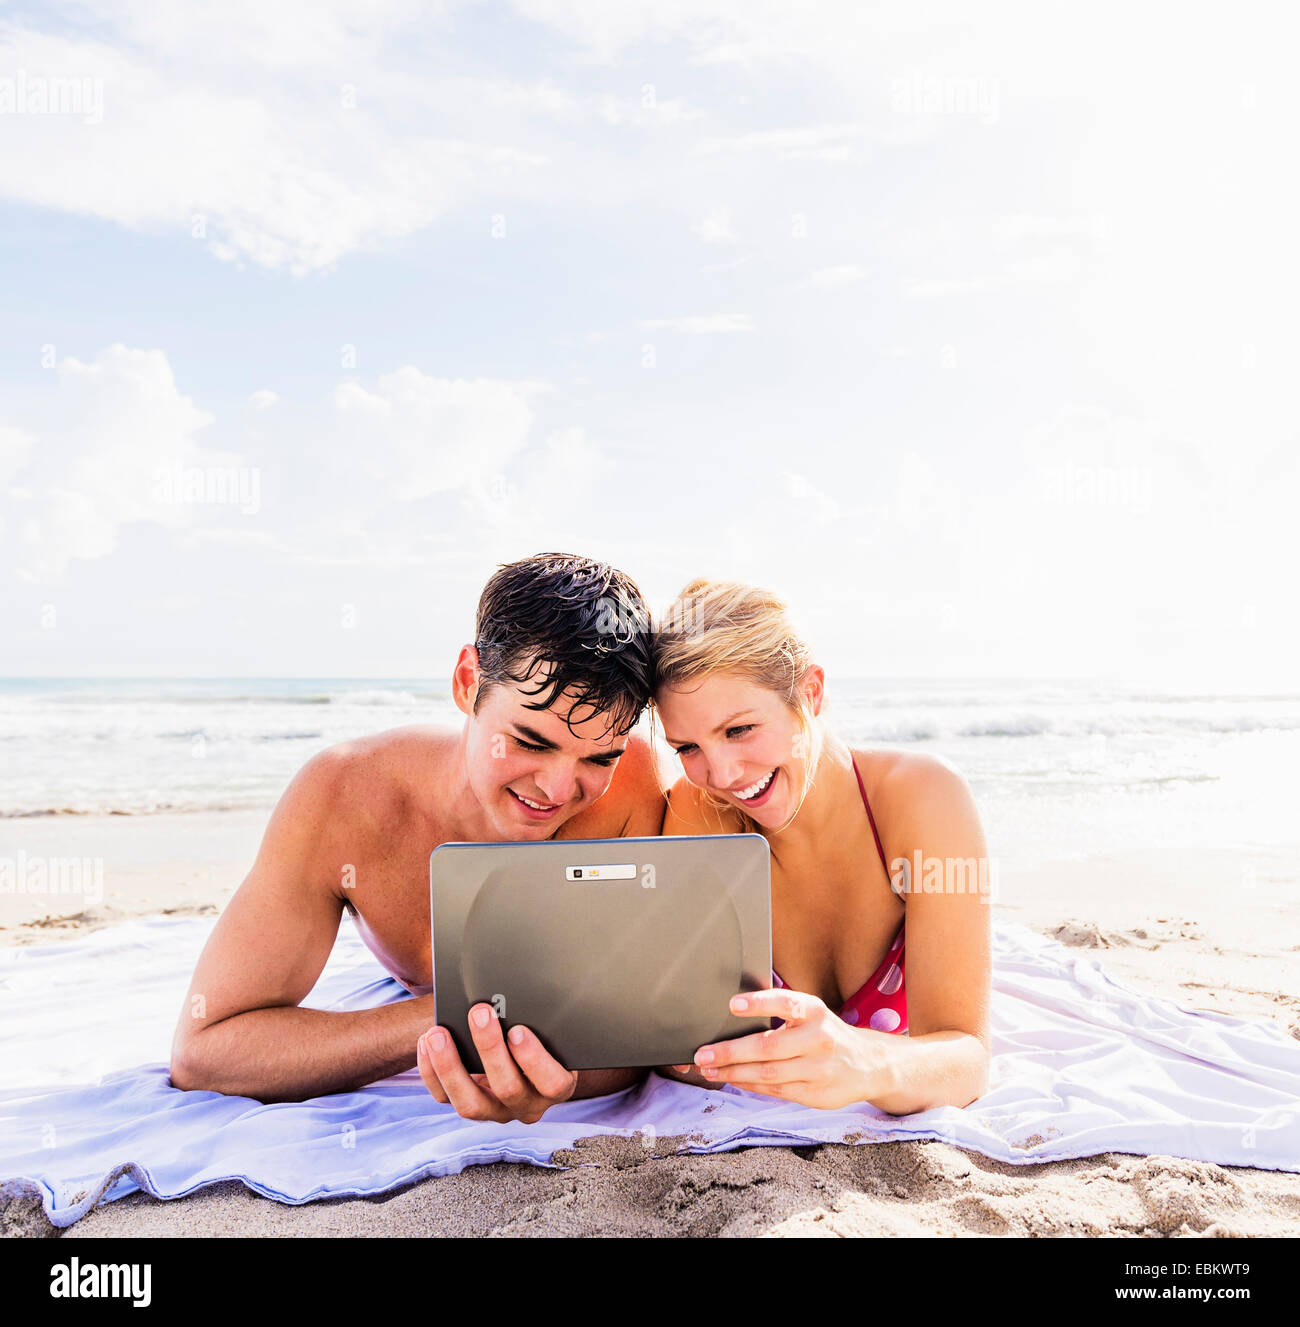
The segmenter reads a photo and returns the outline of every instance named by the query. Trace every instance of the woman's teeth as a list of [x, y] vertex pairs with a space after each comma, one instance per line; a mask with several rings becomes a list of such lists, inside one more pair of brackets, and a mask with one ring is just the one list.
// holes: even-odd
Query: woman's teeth
[[757, 796], [765, 790], [776, 773], [775, 768], [766, 776], [748, 788], [739, 791], [734, 795], [743, 800], [749, 800]]

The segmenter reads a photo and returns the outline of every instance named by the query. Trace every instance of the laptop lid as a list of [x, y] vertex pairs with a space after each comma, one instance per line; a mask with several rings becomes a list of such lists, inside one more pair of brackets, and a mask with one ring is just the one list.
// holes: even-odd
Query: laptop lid
[[728, 1008], [732, 995], [771, 987], [770, 853], [766, 839], [757, 834], [501, 843], [447, 843], [430, 854], [430, 885], [436, 1020], [452, 1036], [469, 1073], [483, 1070], [468, 1029], [468, 1010], [478, 1002], [492, 1003], [507, 1031], [515, 1022], [531, 1029], [558, 1061], [570, 1070], [688, 1064], [701, 1045], [769, 1029], [771, 1019], [735, 1016]]

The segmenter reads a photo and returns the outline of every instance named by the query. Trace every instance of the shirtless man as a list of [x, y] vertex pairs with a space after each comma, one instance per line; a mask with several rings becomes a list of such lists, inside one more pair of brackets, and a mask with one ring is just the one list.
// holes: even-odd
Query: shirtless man
[[[428, 880], [428, 856], [441, 842], [597, 838], [659, 834], [666, 800], [651, 746], [631, 733], [652, 691], [649, 614], [634, 582], [602, 562], [547, 553], [502, 567], [487, 583], [479, 604], [474, 645], [461, 648], [452, 679], [454, 702], [466, 717], [460, 732], [421, 726], [396, 729], [324, 750], [303, 766], [273, 812], [253, 868], [219, 919], [198, 963], [172, 1044], [172, 1085], [281, 1102], [349, 1091], [417, 1065], [431, 1095], [466, 1118], [534, 1122], [555, 1102], [616, 1092], [640, 1079], [645, 1069], [568, 1072], [526, 1027], [513, 1026], [508, 1045], [491, 1004], [473, 1006], [468, 1027], [486, 1073], [468, 1074], [450, 1037], [434, 1025]], [[327, 963], [345, 907], [380, 963], [415, 997], [359, 1012], [299, 1008]]]

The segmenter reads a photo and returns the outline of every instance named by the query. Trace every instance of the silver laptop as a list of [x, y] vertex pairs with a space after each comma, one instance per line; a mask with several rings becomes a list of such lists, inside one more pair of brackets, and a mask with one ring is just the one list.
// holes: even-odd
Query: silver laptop
[[429, 860], [436, 1022], [452, 1035], [469, 1072], [483, 1071], [468, 1029], [468, 1010], [479, 1001], [493, 1005], [507, 1030], [516, 1022], [530, 1028], [558, 1061], [570, 1070], [688, 1064], [701, 1045], [769, 1029], [770, 1018], [738, 1017], [728, 1010], [732, 995], [771, 987], [770, 856], [767, 841], [757, 834], [501, 843], [446, 843], [435, 849]]

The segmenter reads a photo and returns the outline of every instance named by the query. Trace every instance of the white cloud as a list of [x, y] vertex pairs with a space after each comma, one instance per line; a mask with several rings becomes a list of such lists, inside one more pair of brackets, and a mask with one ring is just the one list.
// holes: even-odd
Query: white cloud
[[1018, 212], [997, 218], [993, 225], [993, 233], [1000, 240], [1013, 242], [1030, 239], [1072, 240], [1093, 243], [1103, 241], [1110, 230], [1109, 218], [1099, 215], [1087, 215], [1071, 218], [1037, 216]]
[[691, 123], [702, 118], [704, 112], [680, 98], [658, 100], [652, 85], [646, 85], [639, 99], [623, 98], [605, 95], [591, 101], [599, 116], [605, 123], [615, 126], [628, 125], [639, 127], [665, 126]]
[[[515, 0], [515, 8], [524, 16], [557, 29], [580, 45], [595, 60], [608, 63], [625, 47], [646, 37], [666, 38], [676, 36], [686, 28], [694, 26], [692, 0], [622, 0], [617, 4], [578, 0]], [[701, 16], [707, 27], [711, 16], [705, 11]]]
[[6, 483], [16, 476], [35, 443], [34, 437], [15, 428], [0, 426], [0, 484]]
[[754, 330], [754, 320], [749, 314], [717, 314], [701, 316], [689, 316], [670, 319], [642, 320], [637, 325], [646, 330], [671, 330], [690, 335], [705, 335], [725, 333], [750, 332]]
[[0, 196], [145, 232], [190, 236], [219, 259], [304, 274], [332, 267], [348, 254], [397, 241], [478, 200], [572, 199], [590, 201], [593, 178], [613, 194], [635, 192], [640, 174], [633, 163], [572, 137], [586, 128], [668, 132], [688, 126], [703, 114], [680, 96], [659, 96], [650, 84], [624, 95], [580, 90], [549, 79], [519, 82], [495, 74], [447, 75], [448, 14], [462, 5], [389, 0], [363, 5], [350, 0], [281, 0], [265, 7], [243, 0], [222, 8], [220, 23], [200, 8], [79, 0], [67, 6], [63, 31], [50, 32], [48, 18], [0, 22], [0, 68], [89, 78], [102, 94], [102, 119], [93, 125], [71, 116], [6, 117], [7, 132], [0, 136]]
[[346, 470], [381, 479], [392, 497], [409, 501], [442, 492], [461, 491], [492, 484], [525, 447], [535, 417], [530, 401], [546, 385], [483, 379], [469, 381], [434, 378], [409, 365], [380, 377], [375, 392], [351, 381], [335, 389], [334, 406], [342, 425], [345, 449], [340, 458]]
[[46, 70], [93, 78], [103, 88], [103, 122], [89, 126], [72, 117], [44, 116], [12, 121], [0, 141], [0, 194], [19, 201], [105, 220], [133, 229], [189, 236], [221, 258], [303, 273], [332, 266], [348, 253], [412, 234], [507, 176], [544, 166], [547, 155], [486, 138], [475, 125], [476, 101], [463, 101], [455, 118], [424, 115], [418, 80], [385, 74], [378, 59], [384, 38], [394, 39], [411, 16], [411, 5], [287, 4], [271, 6], [238, 5], [229, 26], [211, 23], [202, 10], [147, 5], [89, 6], [88, 28], [105, 36], [54, 36], [11, 22], [0, 25], [0, 69]]
[[865, 125], [815, 125], [787, 129], [754, 131], [731, 137], [713, 137], [699, 141], [693, 150], [697, 156], [712, 156], [727, 152], [769, 152], [783, 160], [811, 159], [841, 161], [851, 157], [855, 141], [869, 135], [870, 131]]
[[960, 280], [938, 279], [926, 279], [904, 282], [902, 294], [907, 298], [918, 299], [944, 298], [979, 293], [989, 288], [990, 280], [981, 276]]
[[752, 253], [740, 255], [721, 263], [705, 265], [701, 270], [709, 274], [736, 270], [752, 261], [755, 255]]
[[830, 287], [856, 283], [866, 279], [869, 274], [866, 268], [856, 264], [848, 264], [815, 270], [811, 278], [812, 285]]
[[1009, 265], [1008, 274], [1011, 280], [1022, 283], [1045, 285], [1063, 285], [1072, 283], [1079, 279], [1084, 270], [1084, 262], [1077, 251], [1067, 248], [1056, 248], [1046, 253], [1031, 255], [1015, 260]]
[[733, 230], [729, 216], [724, 212], [711, 212], [690, 229], [706, 243], [720, 243], [733, 242], [738, 238]]
[[267, 410], [276, 404], [279, 398], [276, 392], [266, 389], [253, 392], [249, 398], [250, 404], [259, 411]]
[[791, 498], [794, 509], [801, 510], [807, 524], [820, 531], [825, 525], [838, 519], [841, 512], [836, 502], [804, 476], [793, 472], [784, 472], [781, 477], [786, 494]]
[[[178, 389], [168, 360], [161, 351], [136, 349], [117, 344], [102, 351], [89, 364], [68, 357], [58, 363], [59, 391], [40, 426], [32, 430], [38, 443], [19, 455], [18, 469], [26, 495], [14, 507], [22, 572], [30, 580], [58, 578], [73, 559], [96, 559], [114, 551], [121, 526], [135, 522], [180, 526], [194, 517], [195, 508], [169, 500], [160, 490], [159, 476], [179, 468], [228, 464], [230, 456], [203, 448], [198, 437], [213, 421]], [[7, 427], [0, 436], [14, 436]]]
[[271, 6], [256, 0], [226, 0], [219, 11], [199, 7], [161, 6], [150, 0], [77, 0], [61, 6], [69, 16], [84, 16], [90, 27], [117, 29], [135, 45], [155, 55], [179, 61], [199, 54], [207, 65], [243, 73], [251, 67], [286, 73], [370, 57], [381, 43], [398, 33], [414, 31], [416, 25], [440, 27], [450, 5], [412, 0], [282, 0]]
[[585, 546], [605, 507], [597, 496], [615, 467], [609, 448], [598, 446], [581, 427], [569, 426], [550, 432], [542, 445], [500, 471], [490, 482], [465, 489], [465, 507], [477, 532], [503, 557], [514, 555], [514, 550], [527, 548]]
[[[170, 544], [205, 549], [214, 581], [243, 547], [277, 569], [326, 568], [309, 587], [327, 594], [346, 568], [414, 568], [454, 555], [475, 572], [493, 555], [573, 540], [626, 553], [629, 570], [682, 577], [723, 557], [732, 574], [766, 579], [793, 597], [842, 596], [848, 649], [863, 667], [861, 604], [898, 627], [944, 603], [969, 662], [1014, 667], [1027, 619], [1042, 660], [1128, 658], [1137, 630], [1188, 656], [1243, 651], [1219, 629], [1236, 594], [1283, 606], [1294, 561], [1294, 399], [1297, 191], [1288, 160], [1298, 97], [1288, 48], [1249, 7], [1224, 26], [1186, 7], [1097, 4], [1077, 23], [1044, 4], [990, 4], [973, 25], [963, 3], [858, 5], [749, 0], [522, 0], [499, 24], [454, 23], [461, 5], [237, 0], [217, 11], [132, 0], [60, 0], [0, 22], [0, 66], [102, 78], [103, 122], [31, 116], [0, 120], [0, 196], [165, 237], [183, 235], [229, 261], [307, 273], [455, 217], [455, 260], [478, 261], [464, 239], [502, 210], [512, 237], [538, 241], [534, 294], [554, 312], [533, 346], [520, 321], [505, 361], [500, 321], [469, 319], [452, 380], [409, 368], [337, 389], [332, 378], [205, 365], [218, 398], [258, 403], [257, 381], [311, 384], [243, 432], [251, 447], [265, 434], [287, 498], [254, 525], [142, 510], [119, 414], [170, 457], [212, 458], [198, 443], [217, 431], [176, 407], [178, 387], [145, 373], [111, 410], [91, 406], [131, 379], [126, 363], [94, 380], [63, 376], [46, 415], [4, 407], [0, 473], [12, 504], [5, 545], [52, 568], [118, 544], [123, 559], [157, 548], [156, 532], [121, 544], [121, 522], [179, 523]], [[639, 310], [749, 309], [641, 322], [666, 337], [753, 333], [748, 342], [682, 346], [699, 371], [670, 380], [641, 372], [626, 342]], [[418, 283], [447, 255], [437, 234], [385, 263]], [[588, 388], [550, 411], [533, 388], [498, 375], [535, 373]], [[705, 471], [731, 414], [746, 465]], [[321, 304], [357, 324], [356, 287], [320, 281]], [[427, 343], [413, 316], [383, 328], [392, 346]], [[251, 280], [230, 282], [226, 329], [246, 315]], [[982, 120], [968, 92], [996, 91], [996, 121]], [[699, 499], [727, 493], [726, 518], [703, 521]], [[561, 234], [573, 242], [550, 287], [547, 263]], [[116, 459], [103, 474], [92, 463], [100, 429]], [[73, 321], [87, 312], [72, 293], [57, 316]], [[1048, 421], [1021, 451], [1027, 417]], [[629, 462], [610, 436], [647, 449]], [[631, 515], [593, 527], [591, 509]], [[889, 569], [865, 585], [861, 565]], [[697, 487], [671, 491], [688, 469]]]

